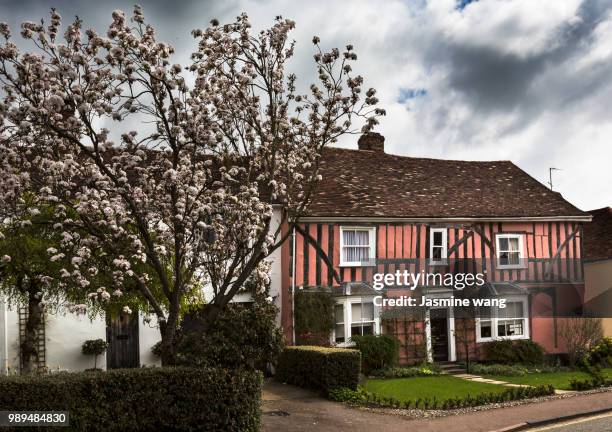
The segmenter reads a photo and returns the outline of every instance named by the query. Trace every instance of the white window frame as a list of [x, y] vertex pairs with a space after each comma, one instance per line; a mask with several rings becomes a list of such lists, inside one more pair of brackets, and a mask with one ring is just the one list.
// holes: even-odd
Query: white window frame
[[[359, 267], [367, 265], [374, 262], [376, 255], [376, 227], [352, 226], [340, 226], [340, 266], [345, 267]], [[355, 262], [346, 261], [345, 259], [344, 231], [366, 231], [370, 234], [368, 235], [369, 245], [369, 251], [368, 262], [359, 261]]]
[[[525, 268], [524, 257], [523, 240], [524, 236], [523, 234], [509, 233], [502, 234], [496, 234], [496, 259], [497, 269], [512, 269]], [[502, 251], [500, 249], [500, 239], [504, 238], [509, 239], [514, 238], [518, 239], [519, 264], [510, 264], [504, 265], [500, 264], [500, 255]]]
[[[448, 232], [447, 228], [430, 228], [429, 251], [429, 265], [447, 265], [448, 240]], [[438, 261], [434, 260], [433, 256], [434, 244], [434, 234], [441, 231], [442, 235], [442, 248], [441, 259]], [[440, 247], [439, 245], [435, 247]]]
[[[374, 297], [373, 296], [363, 297], [350, 297], [338, 298], [334, 304], [343, 304], [345, 341], [341, 343], [336, 343], [336, 322], [334, 325], [330, 340], [332, 345], [340, 347], [350, 347], [355, 345], [355, 343], [351, 341], [351, 324], [353, 323], [352, 316], [352, 304], [357, 303], [373, 303], [374, 307], [373, 334], [377, 335], [381, 333], [380, 328], [380, 312], [379, 307], [374, 304]], [[373, 322], [371, 321], [360, 321], [366, 323]]]
[[513, 340], [530, 339], [529, 316], [528, 298], [524, 296], [519, 297], [510, 297], [506, 298], [506, 304], [514, 302], [521, 302], [523, 309], [523, 335], [503, 336], [498, 336], [498, 322], [507, 320], [503, 318], [498, 318], [497, 309], [496, 307], [491, 307], [491, 315], [490, 319], [482, 320], [483, 321], [491, 321], [491, 337], [482, 337], [481, 335], [480, 318], [476, 318], [476, 343], [495, 341], [496, 340]]

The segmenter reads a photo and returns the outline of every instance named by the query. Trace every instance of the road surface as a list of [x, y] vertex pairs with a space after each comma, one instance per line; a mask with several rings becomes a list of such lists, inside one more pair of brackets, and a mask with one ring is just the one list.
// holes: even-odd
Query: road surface
[[527, 432], [608, 432], [612, 431], [612, 413], [607, 413], [605, 414], [586, 418], [582, 418], [557, 424], [528, 430]]

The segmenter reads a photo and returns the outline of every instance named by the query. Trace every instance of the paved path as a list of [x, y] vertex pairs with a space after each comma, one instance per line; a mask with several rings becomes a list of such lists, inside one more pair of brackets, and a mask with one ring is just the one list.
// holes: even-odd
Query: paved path
[[[529, 387], [529, 385], [519, 384], [510, 383], [505, 381], [495, 380], [482, 377], [482, 376], [470, 374], [464, 373], [466, 374], [453, 374], [452, 376], [463, 379], [471, 381], [493, 384], [501, 385], [509, 387]], [[560, 394], [573, 393], [575, 392], [569, 390], [565, 390], [555, 389], [555, 394]]]
[[343, 404], [327, 401], [305, 390], [271, 381], [267, 381], [264, 387], [263, 400], [263, 428], [264, 432], [307, 431], [329, 432], [346, 431], [354, 432], [393, 431], [445, 432], [488, 432], [527, 422], [535, 422], [554, 418], [612, 408], [612, 392], [573, 396], [567, 398], [506, 408], [495, 409], [431, 419], [414, 419], [391, 414], [382, 414], [348, 407]]

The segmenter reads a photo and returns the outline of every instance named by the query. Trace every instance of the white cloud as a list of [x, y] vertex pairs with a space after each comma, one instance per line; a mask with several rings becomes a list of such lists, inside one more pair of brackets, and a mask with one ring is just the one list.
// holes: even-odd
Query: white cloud
[[[297, 21], [297, 27], [293, 35], [298, 44], [292, 70], [297, 71], [302, 84], [306, 85], [316, 78], [312, 63], [312, 35], [318, 34], [326, 47], [354, 44], [359, 60], [356, 68], [366, 79], [366, 86], [377, 87], [381, 104], [388, 112], [379, 129], [386, 137], [387, 151], [405, 155], [473, 159], [509, 159], [543, 182], [548, 181], [548, 168], [552, 166], [564, 169], [555, 175], [556, 189], [584, 210], [611, 204], [612, 118], [609, 102], [612, 96], [612, 0], [479, 0], [459, 11], [456, 0], [419, 1], [313, 0], [308, 2], [248, 0], [193, 2], [170, 2], [146, 1], [144, 7], [161, 36], [176, 46], [183, 61], [195, 45], [189, 33], [192, 28], [205, 26], [213, 16], [227, 22], [244, 10], [249, 14], [256, 29], [268, 27], [279, 14]], [[99, 27], [109, 22], [112, 9], [126, 7], [125, 3], [117, 0], [84, 4], [59, 0], [56, 5], [65, 17], [77, 14]], [[0, 15], [15, 21], [42, 17], [46, 12], [47, 6], [25, 0], [0, 6]], [[340, 144], [355, 146], [353, 136]]]

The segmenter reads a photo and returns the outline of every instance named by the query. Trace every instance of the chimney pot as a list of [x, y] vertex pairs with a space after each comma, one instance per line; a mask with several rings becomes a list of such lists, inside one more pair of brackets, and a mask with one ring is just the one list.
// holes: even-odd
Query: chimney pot
[[361, 135], [358, 141], [358, 149], [361, 150], [381, 152], [384, 152], [384, 142], [385, 138], [381, 134], [374, 132], [368, 132]]

